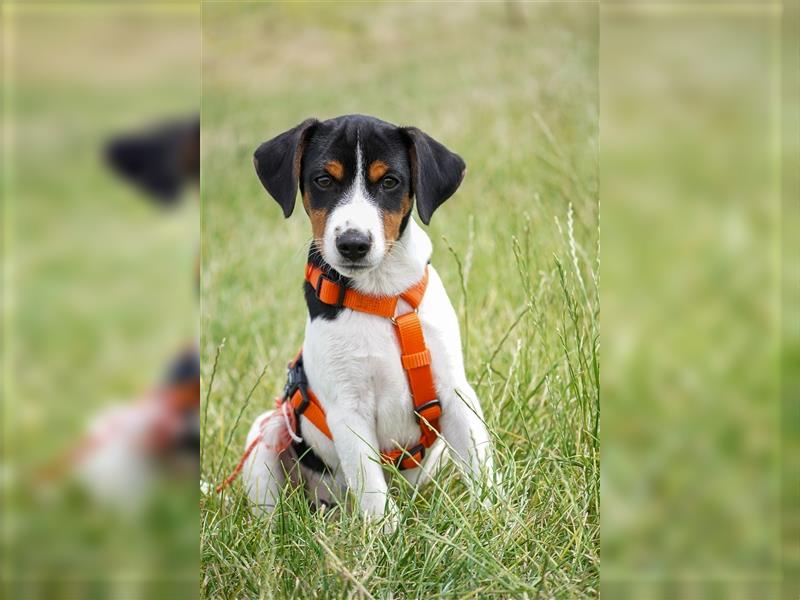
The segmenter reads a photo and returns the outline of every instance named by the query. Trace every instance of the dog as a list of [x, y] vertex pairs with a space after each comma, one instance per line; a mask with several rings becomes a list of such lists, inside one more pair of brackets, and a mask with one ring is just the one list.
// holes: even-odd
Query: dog
[[[69, 474], [86, 489], [90, 497], [108, 505], [136, 509], [146, 501], [156, 479], [161, 476], [191, 478], [199, 473], [200, 427], [199, 423], [200, 361], [196, 344], [190, 343], [171, 359], [161, 380], [148, 392], [136, 400], [117, 403], [107, 407], [92, 417], [85, 435], [70, 449], [45, 468], [43, 474], [47, 480]], [[104, 163], [118, 176], [141, 191], [148, 200], [164, 208], [178, 206], [186, 187], [199, 182], [200, 150], [200, 117], [192, 116], [164, 121], [156, 126], [116, 135], [105, 144], [102, 152]]]
[[[457, 191], [465, 174], [465, 161], [416, 127], [399, 127], [370, 116], [350, 115], [323, 121], [311, 118], [259, 146], [254, 155], [255, 170], [262, 184], [281, 207], [287, 219], [294, 211], [298, 186], [313, 233], [303, 291], [308, 310], [302, 356], [290, 364], [288, 387], [275, 410], [259, 415], [249, 431], [242, 467], [244, 486], [256, 512], [267, 515], [275, 509], [284, 486], [291, 480], [304, 486], [313, 505], [339, 504], [349, 489], [361, 513], [369, 519], [383, 520], [385, 532], [398, 527], [398, 508], [388, 493], [389, 462], [415, 487], [424, 484], [442, 464], [446, 448], [474, 494], [496, 486], [491, 444], [478, 398], [465, 376], [457, 316], [431, 260], [432, 242], [411, 214], [415, 201], [419, 219], [427, 226], [436, 210]], [[425, 339], [414, 354], [406, 353], [400, 319], [411, 320]], [[376, 305], [395, 307], [393, 315], [370, 312]], [[420, 390], [419, 379], [427, 378], [431, 391]], [[364, 304], [354, 309], [347, 307], [356, 300]]]

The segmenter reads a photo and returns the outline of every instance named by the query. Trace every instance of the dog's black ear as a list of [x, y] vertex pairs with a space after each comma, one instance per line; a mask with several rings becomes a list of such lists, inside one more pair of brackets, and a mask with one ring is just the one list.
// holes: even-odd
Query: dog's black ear
[[199, 180], [200, 150], [200, 127], [199, 116], [188, 119], [169, 121], [148, 129], [117, 136], [110, 140], [105, 147], [105, 160], [115, 173], [136, 186], [160, 203], [166, 205], [174, 204], [186, 183]]
[[462, 158], [417, 128], [408, 127], [401, 130], [408, 139], [413, 181], [413, 189], [416, 199], [418, 214], [425, 225], [429, 224], [433, 212], [458, 189], [464, 176], [466, 167]]
[[260, 181], [269, 193], [282, 207], [285, 217], [289, 217], [292, 213], [294, 208], [303, 153], [305, 144], [314, 126], [320, 122], [316, 119], [312, 118], [306, 120], [297, 126], [260, 145], [254, 154], [254, 165]]

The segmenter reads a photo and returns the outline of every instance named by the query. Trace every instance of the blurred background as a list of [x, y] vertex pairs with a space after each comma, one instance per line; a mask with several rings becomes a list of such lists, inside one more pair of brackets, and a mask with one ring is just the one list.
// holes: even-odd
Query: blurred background
[[[204, 287], [216, 293], [203, 312], [205, 374], [222, 346], [208, 476], [212, 480], [234, 461], [235, 450], [225, 453], [242, 399], [265, 365], [271, 365], [257, 400], [268, 402], [282, 383], [285, 350], [300, 341], [296, 318], [264, 316], [265, 280], [293, 281], [304, 258], [300, 218], [266, 241], [255, 235], [264, 223], [284, 223], [250, 171], [253, 145], [312, 114], [369, 111], [430, 130], [484, 168], [464, 200], [476, 213], [488, 201], [529, 209], [528, 217], [498, 217], [490, 223], [452, 214], [447, 225], [435, 216], [432, 228], [451, 292], [474, 337], [497, 340], [518, 315], [498, 309], [497, 289], [509, 276], [473, 278], [461, 296], [458, 266], [440, 236], [447, 235], [460, 259], [503, 243], [493, 226], [510, 226], [548, 268], [535, 274], [547, 284], [511, 293], [521, 306], [532, 293], [560, 308], [551, 287], [551, 250], [571, 264], [567, 227], [570, 198], [593, 199], [598, 156], [603, 229], [602, 302], [602, 588], [608, 597], [796, 598], [800, 532], [798, 471], [798, 207], [798, 3], [614, 3], [601, 6], [599, 39], [596, 18], [574, 7], [506, 2], [496, 5], [451, 5], [436, 19], [418, 3], [420, 38], [398, 35], [410, 18], [401, 5], [385, 5], [384, 19], [344, 17], [329, 5], [273, 7], [259, 20], [253, 8], [214, 8], [205, 28], [205, 120], [210, 168], [232, 175], [208, 180], [214, 243], [204, 246]], [[198, 335], [194, 280], [199, 211], [191, 188], [177, 210], [161, 211], [109, 169], [101, 154], [111, 136], [197, 112], [200, 96], [200, 6], [6, 2], [2, 4], [3, 315], [2, 573], [5, 597], [197, 597], [199, 528], [196, 485], [168, 486], [135, 509], [100, 502], [69, 477], [44, 482], [38, 473], [85, 437], [88, 423], [110, 405], [134, 403], [160, 380], [176, 351]], [[497, 356], [474, 343], [465, 349], [472, 376], [491, 386], [486, 361], [499, 373], [542, 356], [516, 351], [519, 338], [548, 339], [548, 321], [524, 324]], [[596, 264], [596, 202], [574, 201], [572, 211], [585, 282], [591, 291], [591, 264]], [[530, 413], [546, 432], [555, 419], [537, 389]], [[431, 51], [437, 39], [454, 30], [463, 34], [450, 55]], [[343, 67], [323, 48], [352, 50], [362, 65]], [[470, 134], [463, 130], [460, 109], [467, 103], [478, 117]], [[500, 326], [468, 319], [486, 307]], [[343, 77], [360, 94], [358, 103], [340, 93]], [[295, 260], [278, 266], [270, 257], [276, 246]], [[535, 369], [514, 386], [526, 399]], [[598, 113], [596, 54], [599, 45], [599, 142], [593, 137]], [[257, 240], [254, 244], [223, 244], [235, 236]], [[383, 56], [372, 54], [377, 39], [385, 42]], [[538, 118], [525, 101], [536, 97]], [[245, 263], [256, 271], [240, 279]], [[532, 462], [537, 474], [550, 462]]]
[[88, 453], [109, 458], [104, 468], [115, 475], [114, 484], [104, 491], [98, 473], [81, 473], [75, 451], [92, 439], [91, 424], [107, 426], [112, 411], [119, 417], [108, 437], [118, 450], [133, 423], [145, 423], [144, 408], [180, 350], [197, 342], [196, 254], [199, 239], [197, 192], [187, 185], [182, 202], [167, 211], [111, 167], [105, 152], [112, 137], [136, 134], [169, 119], [189, 117], [199, 111], [200, 15], [197, 5], [70, 4], [3, 3], [2, 16], [3, 90], [3, 276], [4, 336], [2, 570], [5, 597], [196, 597], [197, 565], [197, 471], [189, 466], [180, 477], [172, 470], [167, 484], [157, 474], [160, 458], [147, 455], [107, 456], [105, 439]]
[[[608, 597], [719, 598], [797, 598], [797, 406], [797, 284], [797, 3], [696, 3], [614, 3], [601, 9], [601, 137], [600, 168], [602, 212], [601, 329], [603, 342], [601, 468], [602, 590]], [[782, 282], [791, 294], [782, 306]]]

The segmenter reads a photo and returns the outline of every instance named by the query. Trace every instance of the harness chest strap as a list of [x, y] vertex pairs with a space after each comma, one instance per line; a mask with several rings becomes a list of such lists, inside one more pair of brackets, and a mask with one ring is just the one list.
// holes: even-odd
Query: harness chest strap
[[[401, 351], [401, 362], [406, 373], [421, 434], [418, 444], [410, 448], [382, 451], [381, 456], [384, 462], [395, 464], [399, 469], [416, 468], [424, 457], [426, 449], [436, 441], [440, 429], [438, 421], [442, 414], [441, 405], [437, 397], [431, 367], [431, 357], [425, 341], [421, 323], [416, 311], [423, 298], [428, 282], [427, 267], [421, 281], [396, 297], [377, 297], [364, 294], [331, 279], [320, 268], [309, 264], [306, 268], [305, 277], [314, 289], [321, 302], [338, 307], [342, 307], [379, 316], [390, 319], [395, 326]], [[287, 399], [293, 406], [297, 414], [301, 414], [331, 440], [332, 435], [327, 425], [324, 410], [302, 376], [303, 381], [292, 382], [291, 375], [287, 388]], [[412, 307], [413, 311], [394, 317], [399, 299], [403, 299]], [[292, 364], [293, 368], [299, 365], [302, 371], [302, 358], [299, 354]]]

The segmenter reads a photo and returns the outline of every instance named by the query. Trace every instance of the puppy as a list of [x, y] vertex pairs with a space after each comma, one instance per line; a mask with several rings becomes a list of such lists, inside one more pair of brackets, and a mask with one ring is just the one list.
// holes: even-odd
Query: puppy
[[190, 479], [197, 476], [199, 469], [199, 362], [196, 348], [190, 347], [176, 359], [169, 368], [163, 381], [152, 391], [135, 402], [118, 403], [108, 407], [92, 418], [86, 435], [62, 460], [93, 500], [119, 508], [137, 510], [146, 503], [159, 477]]
[[[257, 511], [272, 512], [288, 477], [304, 485], [313, 503], [339, 502], [347, 489], [353, 492], [362, 513], [369, 518], [385, 518], [383, 530], [392, 531], [397, 525], [396, 505], [388, 495], [386, 462], [393, 463], [412, 485], [420, 485], [436, 470], [446, 446], [474, 492], [494, 482], [490, 440], [478, 400], [465, 375], [457, 316], [434, 266], [430, 265], [432, 242], [411, 214], [415, 200], [420, 220], [427, 225], [436, 209], [458, 189], [466, 170], [462, 158], [415, 127], [399, 127], [369, 116], [351, 115], [323, 121], [310, 119], [262, 144], [253, 154], [259, 180], [289, 218], [294, 209], [298, 185], [313, 234], [304, 287], [308, 315], [301, 358], [290, 365], [289, 384], [278, 409], [262, 414], [251, 427], [243, 469], [244, 486]], [[401, 318], [421, 327], [423, 350], [410, 355], [402, 337]], [[421, 398], [419, 378], [430, 377], [431, 397]], [[371, 313], [380, 305], [394, 308], [388, 314]], [[314, 411], [305, 410], [310, 396]]]
[[[199, 352], [195, 344], [190, 344], [170, 361], [163, 378], [153, 389], [135, 401], [122, 402], [107, 407], [92, 417], [84, 437], [43, 471], [47, 480], [69, 474], [79, 481], [93, 499], [122, 508], [137, 508], [149, 498], [149, 491], [160, 476], [192, 478], [199, 472], [200, 430], [199, 426], [200, 386]], [[122, 179], [142, 191], [148, 200], [164, 207], [177, 206], [186, 187], [199, 181], [200, 147], [198, 116], [162, 122], [158, 126], [114, 136], [105, 146], [102, 153], [106, 165]]]

